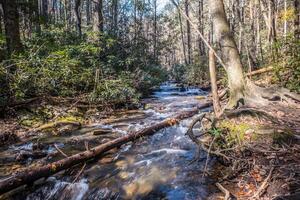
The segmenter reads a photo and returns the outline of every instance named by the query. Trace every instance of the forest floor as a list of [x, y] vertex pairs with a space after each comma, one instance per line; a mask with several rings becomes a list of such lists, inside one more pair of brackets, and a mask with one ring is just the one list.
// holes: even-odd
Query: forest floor
[[[297, 100], [291, 101], [287, 101], [278, 99], [271, 102], [270, 105], [262, 107], [242, 107], [237, 110], [234, 115], [226, 117], [220, 121], [218, 125], [226, 136], [224, 140], [228, 143], [233, 136], [237, 136], [239, 141], [233, 150], [223, 153], [230, 157], [230, 162], [218, 165], [214, 168], [212, 173], [216, 178], [221, 186], [220, 190], [224, 190], [219, 194], [215, 194], [209, 199], [258, 199], [269, 200], [274, 199], [278, 200], [283, 199], [287, 200], [300, 199], [300, 105]], [[227, 102], [223, 102], [224, 107]], [[239, 112], [243, 110], [247, 112]]]
[[[246, 116], [242, 116], [234, 119], [230, 119], [230, 123], [235, 124], [247, 124], [251, 128], [246, 131], [241, 146], [230, 153], [234, 160], [226, 165], [219, 165], [213, 169], [212, 173], [223, 187], [227, 189], [232, 196], [238, 199], [299, 199], [300, 195], [300, 133], [292, 130], [280, 127], [265, 120], [260, 119], [256, 117]], [[216, 194], [210, 199], [223, 199], [224, 194]], [[298, 129], [300, 124], [298, 123]]]

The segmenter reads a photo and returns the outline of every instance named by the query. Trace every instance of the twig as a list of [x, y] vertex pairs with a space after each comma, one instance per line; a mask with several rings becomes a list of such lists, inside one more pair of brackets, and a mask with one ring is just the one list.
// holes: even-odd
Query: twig
[[274, 169], [274, 167], [272, 167], [268, 175], [261, 185], [255, 193], [251, 198], [252, 199], [259, 199], [261, 194], [265, 189], [268, 185], [268, 182], [271, 177], [272, 173]]
[[209, 157], [213, 144], [215, 141], [217, 137], [216, 135], [215, 135], [209, 147], [207, 154], [206, 163], [205, 162], [204, 173], [202, 175], [203, 178], [205, 174], [206, 174], [208, 162], [209, 161]]
[[87, 151], [91, 150], [89, 149], [89, 145], [88, 141], [85, 141], [84, 144]]
[[81, 169], [76, 176], [72, 183], [72, 184], [76, 182], [79, 177], [82, 173], [86, 165], [86, 164], [85, 162]]
[[58, 152], [62, 154], [65, 158], [66, 158], [70, 157], [66, 154], [60, 149], [59, 148], [55, 143], [54, 146]]
[[216, 185], [220, 191], [221, 190], [225, 195], [224, 200], [229, 200], [230, 198], [230, 192], [219, 183], [216, 183]]

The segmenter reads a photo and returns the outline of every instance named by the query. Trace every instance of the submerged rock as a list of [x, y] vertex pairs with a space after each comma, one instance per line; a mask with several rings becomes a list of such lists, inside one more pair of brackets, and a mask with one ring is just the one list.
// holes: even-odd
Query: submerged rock
[[89, 200], [96, 200], [94, 199], [101, 200], [114, 200], [121, 199], [118, 193], [111, 191], [107, 188], [94, 188], [85, 195], [84, 199]]
[[0, 144], [1, 146], [15, 143], [21, 140], [19, 138], [16, 134], [12, 133], [4, 132], [5, 133], [0, 133]]

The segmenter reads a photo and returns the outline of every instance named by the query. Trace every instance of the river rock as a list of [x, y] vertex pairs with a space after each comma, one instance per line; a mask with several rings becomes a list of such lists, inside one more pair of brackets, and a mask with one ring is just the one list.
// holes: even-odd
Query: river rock
[[13, 133], [3, 132], [5, 133], [0, 133], [0, 145], [2, 146], [6, 144], [10, 144], [15, 143], [19, 141], [19, 139], [17, 135]]
[[18, 155], [17, 153], [16, 160], [20, 162], [20, 161], [24, 161], [30, 158], [35, 159], [43, 158], [43, 157], [47, 156], [47, 153], [46, 153], [42, 151], [36, 151], [32, 152], [28, 151], [21, 151]]
[[108, 200], [106, 199], [113, 200], [120, 199], [119, 194], [110, 190], [107, 188], [94, 188], [85, 195], [84, 199], [89, 200], [95, 200], [93, 199], [102, 200]]

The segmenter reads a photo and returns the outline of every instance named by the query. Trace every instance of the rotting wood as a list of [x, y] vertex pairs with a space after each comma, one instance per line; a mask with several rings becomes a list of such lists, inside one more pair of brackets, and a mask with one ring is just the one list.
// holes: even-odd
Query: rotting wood
[[173, 118], [167, 119], [161, 122], [136, 132], [131, 133], [127, 135], [108, 142], [100, 145], [88, 151], [86, 151], [73, 155], [69, 157], [43, 166], [33, 167], [28, 168], [21, 172], [15, 174], [5, 179], [0, 181], [0, 194], [3, 194], [14, 189], [26, 184], [31, 184], [35, 181], [39, 179], [44, 177], [48, 177], [61, 171], [69, 168], [73, 166], [103, 155], [106, 152], [114, 148], [118, 147], [131, 141], [135, 141], [137, 139], [147, 135], [151, 135], [164, 128], [172, 126], [176, 124], [181, 120], [191, 117], [197, 114], [200, 109], [206, 108], [211, 106], [213, 102], [207, 102], [202, 104], [196, 108], [189, 111], [183, 112]]

